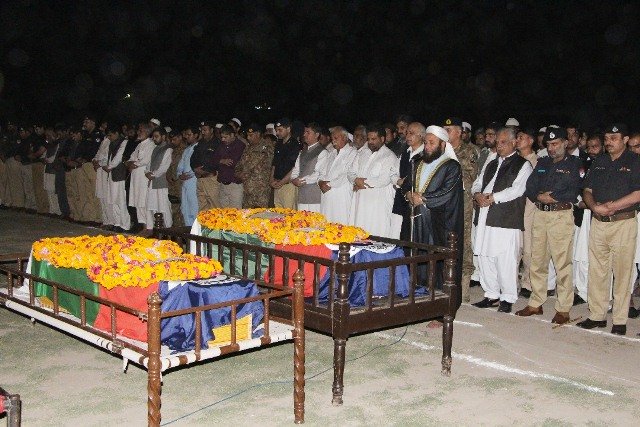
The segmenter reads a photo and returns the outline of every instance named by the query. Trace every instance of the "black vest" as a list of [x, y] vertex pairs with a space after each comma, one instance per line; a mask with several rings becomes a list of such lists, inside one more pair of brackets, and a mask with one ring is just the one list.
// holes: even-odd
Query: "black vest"
[[[127, 176], [127, 169], [124, 163], [121, 161], [115, 168], [111, 170], [111, 174], [110, 176], [112, 181], [117, 182], [124, 181]], [[122, 143], [126, 143], [126, 140], [121, 139], [110, 143], [108, 151], [108, 161], [110, 161], [116, 154], [120, 147]]]
[[[524, 218], [525, 198], [524, 194], [519, 197], [508, 202], [492, 204], [489, 208], [486, 223], [488, 226], [512, 229], [519, 229], [524, 231]], [[495, 193], [504, 190], [512, 185], [521, 169], [527, 161], [527, 160], [517, 154], [513, 154], [502, 162], [492, 190]], [[482, 178], [482, 192], [485, 189], [495, 174], [498, 166], [498, 157], [489, 163]], [[478, 218], [479, 212], [476, 208], [474, 224], [478, 225]]]

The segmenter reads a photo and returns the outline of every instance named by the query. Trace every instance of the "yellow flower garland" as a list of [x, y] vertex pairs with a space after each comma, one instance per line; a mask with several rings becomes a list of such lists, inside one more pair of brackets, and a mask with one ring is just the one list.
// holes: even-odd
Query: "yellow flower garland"
[[[327, 222], [324, 216], [319, 213], [279, 208], [242, 209], [222, 208], [203, 211], [198, 214], [198, 219], [201, 225], [213, 230], [232, 231], [238, 233], [256, 234], [263, 242], [288, 245], [300, 244], [305, 245], [338, 244], [342, 242], [351, 243], [368, 238], [368, 233], [359, 227]], [[277, 214], [275, 218], [270, 218], [268, 214]]]
[[118, 286], [127, 287], [140, 287], [145, 288], [161, 280], [182, 280], [206, 278], [212, 277], [222, 271], [222, 267], [218, 261], [183, 253], [182, 249], [175, 242], [130, 236], [115, 235], [113, 236], [83, 236], [68, 238], [48, 238], [37, 241], [33, 244], [33, 257], [39, 261], [45, 261], [56, 267], [65, 268], [85, 269], [89, 279], [108, 289]]

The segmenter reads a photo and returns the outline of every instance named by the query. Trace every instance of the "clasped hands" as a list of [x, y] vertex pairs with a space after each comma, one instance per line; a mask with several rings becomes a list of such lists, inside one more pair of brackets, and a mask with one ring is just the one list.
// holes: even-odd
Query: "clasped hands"
[[602, 216], [610, 216], [615, 214], [617, 210], [617, 209], [614, 208], [613, 201], [611, 201], [604, 203], [600, 204], [600, 203], [597, 204], [592, 207], [592, 212]]
[[494, 203], [495, 201], [492, 193], [481, 193], [479, 192], [474, 194], [473, 198], [475, 203], [478, 207], [488, 207]]
[[355, 192], [359, 190], [370, 188], [374, 188], [373, 187], [366, 183], [366, 178], [356, 178], [354, 181], [353, 187], [353, 191]]

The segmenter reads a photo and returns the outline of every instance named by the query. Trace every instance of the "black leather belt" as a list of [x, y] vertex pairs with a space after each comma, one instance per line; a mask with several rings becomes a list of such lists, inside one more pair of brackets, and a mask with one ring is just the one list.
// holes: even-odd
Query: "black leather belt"
[[623, 212], [608, 216], [605, 216], [594, 213], [592, 213], [592, 217], [596, 219], [601, 222], [613, 222], [628, 219], [635, 218], [636, 214], [636, 211], [626, 211], [628, 212]]
[[573, 206], [573, 204], [569, 202], [561, 202], [551, 203], [547, 204], [539, 202], [535, 202], [535, 206], [540, 210], [545, 211], [558, 211], [571, 209]]

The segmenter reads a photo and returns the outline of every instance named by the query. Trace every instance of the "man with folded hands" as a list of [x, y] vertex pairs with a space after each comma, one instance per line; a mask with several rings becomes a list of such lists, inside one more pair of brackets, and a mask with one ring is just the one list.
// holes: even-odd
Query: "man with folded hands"
[[595, 158], [585, 178], [583, 197], [586, 206], [593, 212], [589, 238], [588, 302], [590, 314], [589, 318], [576, 325], [586, 329], [607, 327], [606, 317], [610, 299], [611, 275], [613, 271], [613, 326], [611, 330], [613, 334], [625, 335], [631, 291], [631, 275], [635, 266], [634, 259], [637, 231], [636, 211], [640, 200], [640, 156], [626, 148], [628, 133], [626, 125], [617, 123], [606, 127], [604, 139], [607, 154]]
[[548, 127], [543, 139], [547, 146], [548, 156], [540, 159], [528, 179], [525, 194], [535, 205], [532, 228], [531, 243], [531, 264], [530, 268], [531, 294], [528, 305], [515, 313], [519, 316], [543, 315], [543, 305], [547, 299], [547, 283], [549, 271], [549, 260], [552, 259], [556, 270], [557, 298], [555, 305], [556, 313], [551, 322], [557, 324], [563, 324], [570, 321], [569, 312], [573, 304], [572, 262], [574, 225], [572, 209], [581, 188], [580, 169], [583, 163], [578, 157], [570, 155], [567, 151], [567, 133], [565, 129]]

